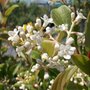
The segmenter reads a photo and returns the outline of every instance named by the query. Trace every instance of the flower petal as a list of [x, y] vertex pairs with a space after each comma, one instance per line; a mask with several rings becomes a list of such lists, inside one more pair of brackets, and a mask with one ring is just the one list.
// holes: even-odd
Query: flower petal
[[70, 59], [72, 57], [69, 55], [64, 55], [65, 60], [66, 59]]

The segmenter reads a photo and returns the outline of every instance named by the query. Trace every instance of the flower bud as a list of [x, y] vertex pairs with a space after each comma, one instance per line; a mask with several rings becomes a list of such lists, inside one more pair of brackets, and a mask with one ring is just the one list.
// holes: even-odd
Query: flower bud
[[25, 84], [20, 84], [22, 85], [18, 88], [24, 90], [25, 90]]
[[46, 30], [47, 35], [49, 33], [50, 33], [52, 29], [49, 27], [47, 27]]
[[78, 13], [77, 17], [75, 19], [76, 24], [80, 23], [82, 19], [86, 19], [86, 18], [82, 13]]
[[55, 49], [58, 50], [59, 50], [60, 47], [58, 43], [55, 43]]
[[40, 86], [37, 84], [38, 83], [34, 84], [34, 88], [38, 88]]
[[37, 39], [36, 38], [36, 36], [34, 35], [30, 35], [30, 39], [33, 40]]
[[40, 27], [41, 25], [41, 20], [42, 19], [38, 18], [37, 17], [36, 22]]
[[49, 58], [47, 53], [43, 53], [41, 56], [42, 61], [43, 60], [47, 60]]
[[67, 45], [71, 45], [74, 41], [75, 40], [71, 37], [67, 39], [66, 42]]
[[18, 30], [20, 30], [20, 31], [24, 29], [20, 26], [18, 26]]
[[20, 37], [24, 38], [25, 36], [25, 32], [23, 31], [20, 32]]
[[48, 88], [51, 89], [51, 85], [50, 84]]
[[84, 82], [82, 80], [79, 84], [82, 86], [84, 86]]
[[50, 82], [51, 86], [54, 82], [54, 79], [53, 78]]
[[29, 38], [30, 36], [29, 32], [28, 34], [27, 32], [26, 37]]
[[74, 80], [75, 85], [77, 82], [77, 80]]
[[39, 24], [37, 23], [35, 23], [35, 27], [38, 28], [39, 26]]
[[33, 26], [31, 25], [27, 25], [27, 27], [26, 27], [28, 32], [30, 33], [33, 29]]
[[43, 17], [44, 19], [48, 19], [48, 17], [45, 13]]
[[79, 36], [83, 36], [83, 33], [79, 32], [77, 32], [78, 37]]
[[59, 58], [59, 56], [57, 55], [53, 57], [53, 61], [57, 61]]
[[75, 13], [73, 12], [72, 11], [71, 16], [72, 22], [75, 18]]
[[37, 47], [38, 50], [41, 50], [42, 48], [39, 44]]
[[44, 85], [42, 84], [44, 83], [40, 82], [40, 86]]
[[30, 42], [28, 41], [26, 41], [24, 45], [27, 49], [30, 45]]
[[36, 64], [32, 67], [31, 72], [35, 72], [40, 66], [39, 64]]
[[49, 79], [49, 75], [48, 72], [45, 72], [44, 77], [45, 80]]

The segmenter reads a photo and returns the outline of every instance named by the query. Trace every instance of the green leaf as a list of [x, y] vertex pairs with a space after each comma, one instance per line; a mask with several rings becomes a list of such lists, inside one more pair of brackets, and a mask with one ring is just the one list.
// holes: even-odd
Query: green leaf
[[86, 31], [85, 36], [85, 41], [86, 49], [87, 47], [89, 51], [90, 49], [90, 11], [87, 18], [87, 19], [85, 31]]
[[12, 12], [14, 10], [18, 7], [20, 6], [16, 5], [18, 4], [14, 5], [8, 8], [5, 12], [5, 16], [9, 16]]
[[35, 59], [39, 59], [40, 57], [40, 53], [38, 51], [34, 50], [31, 52], [31, 58]]
[[70, 79], [72, 75], [76, 72], [77, 68], [76, 66], [73, 66], [69, 68], [65, 70], [65, 71], [60, 73], [56, 78], [53, 85], [51, 90], [65, 90], [65, 89], [67, 82], [69, 82]]
[[76, 5], [74, 6], [78, 7], [80, 6], [80, 0], [71, 0], [72, 5]]
[[55, 47], [54, 49], [55, 42], [50, 40], [43, 40], [42, 43], [42, 45], [44, 52], [48, 53], [49, 56], [53, 56], [55, 52]]
[[0, 10], [0, 24], [2, 21], [3, 16]]
[[59, 43], [60, 42], [66, 37], [66, 32], [62, 31], [60, 31], [56, 39]]
[[0, 69], [1, 69], [6, 65], [3, 63], [1, 64], [0, 65]]
[[84, 85], [82, 86], [77, 83], [76, 85], [72, 80], [72, 82], [70, 81], [67, 86], [67, 89], [65, 90], [89, 90], [87, 89], [88, 87]]
[[21, 66], [21, 63], [19, 63], [16, 67], [13, 72], [13, 76], [18, 72]]
[[83, 71], [87, 74], [90, 75], [90, 59], [84, 55], [76, 54], [72, 56], [72, 58], [75, 64]]
[[63, 5], [62, 6], [56, 9], [54, 9], [51, 11], [51, 15], [56, 25], [57, 23], [57, 25], [64, 24], [69, 24], [70, 26], [71, 22], [71, 11], [67, 6]]
[[4, 86], [1, 82], [0, 85], [0, 90], [4, 90]]

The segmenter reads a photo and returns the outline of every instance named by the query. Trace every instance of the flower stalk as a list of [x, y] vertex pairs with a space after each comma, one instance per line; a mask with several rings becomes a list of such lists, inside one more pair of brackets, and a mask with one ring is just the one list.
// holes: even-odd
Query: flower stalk
[[69, 31], [67, 36], [67, 40], [69, 38], [73, 29], [75, 25], [75, 22], [73, 21]]

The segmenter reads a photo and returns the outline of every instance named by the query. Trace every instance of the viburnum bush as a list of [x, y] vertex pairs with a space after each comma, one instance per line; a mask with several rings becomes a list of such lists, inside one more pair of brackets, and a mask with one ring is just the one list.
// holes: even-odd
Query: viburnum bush
[[[90, 72], [90, 68], [89, 70], [90, 64], [90, 44], [89, 40], [90, 36], [90, 11], [87, 18], [83, 14], [83, 10], [78, 10], [74, 11], [72, 8], [65, 5], [62, 5], [61, 7], [52, 10], [49, 18], [46, 14], [42, 17], [37, 17], [35, 23], [30, 22], [32, 23], [25, 24], [22, 26], [18, 26], [12, 31], [7, 32], [9, 36], [8, 41], [9, 39], [12, 43], [12, 44], [16, 50], [18, 56], [17, 57], [17, 61], [20, 65], [14, 70], [19, 71], [16, 75], [15, 78], [15, 82], [12, 86], [13, 90], [88, 90], [90, 86], [90, 77], [89, 79]], [[83, 20], [85, 29], [81, 27], [82, 23]], [[23, 66], [23, 68], [20, 67]]]

